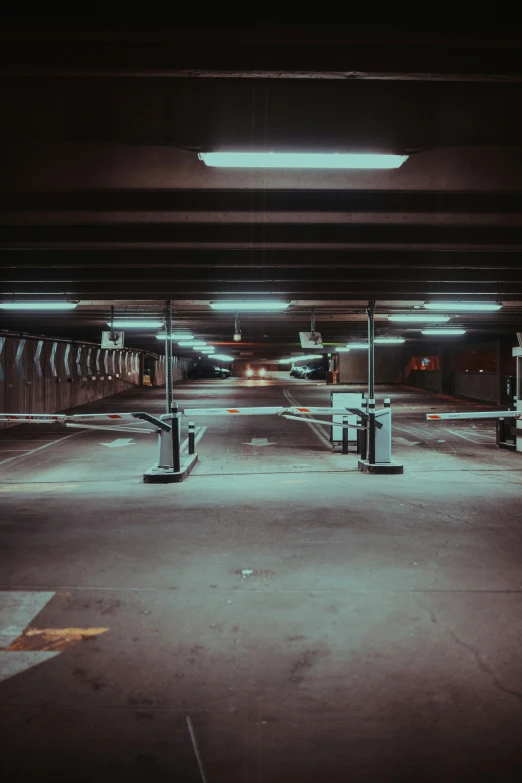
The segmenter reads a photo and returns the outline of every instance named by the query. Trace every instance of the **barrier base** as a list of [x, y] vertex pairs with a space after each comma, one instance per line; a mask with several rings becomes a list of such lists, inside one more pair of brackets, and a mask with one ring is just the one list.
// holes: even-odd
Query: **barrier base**
[[155, 465], [143, 474], [144, 483], [178, 483], [184, 481], [190, 474], [198, 460], [198, 455], [194, 454], [183, 459], [180, 471], [175, 471], [171, 468], [162, 468]]
[[371, 463], [367, 460], [358, 460], [358, 469], [364, 473], [379, 474], [404, 474], [404, 466], [393, 462], [387, 463]]

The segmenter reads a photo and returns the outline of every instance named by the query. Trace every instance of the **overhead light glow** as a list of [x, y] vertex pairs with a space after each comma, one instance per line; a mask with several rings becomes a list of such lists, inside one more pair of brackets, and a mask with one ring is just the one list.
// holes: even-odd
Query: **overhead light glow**
[[466, 329], [447, 328], [443, 328], [439, 329], [435, 328], [430, 328], [421, 330], [422, 334], [427, 335], [462, 335], [466, 333]]
[[117, 329], [134, 328], [161, 328], [163, 325], [163, 321], [159, 320], [115, 320], [112, 325], [111, 322], [107, 322], [107, 326], [112, 326]]
[[77, 307], [77, 303], [65, 302], [11, 302], [7, 303], [0, 303], [0, 309], [9, 310], [69, 310]]
[[254, 312], [257, 311], [279, 311], [287, 309], [289, 305], [289, 302], [259, 300], [260, 301], [253, 300], [251, 301], [227, 301], [211, 302], [210, 307], [215, 310], [231, 312], [248, 311]]
[[302, 355], [293, 357], [292, 361], [298, 362], [299, 361], [308, 360], [319, 359], [323, 358], [323, 355], [319, 354], [314, 354], [316, 355]]
[[226, 362], [230, 362], [234, 361], [234, 357], [222, 354], [214, 354], [213, 357], [214, 358], [218, 360]]
[[394, 169], [398, 168], [408, 159], [408, 155], [369, 153], [298, 153], [276, 152], [253, 152], [215, 152], [199, 153], [198, 157], [208, 166], [233, 168], [292, 169]]
[[210, 347], [206, 348], [198, 348], [197, 350], [202, 353], [213, 353], [215, 352], [215, 348], [213, 347]]
[[368, 349], [368, 343], [350, 343], [348, 347], [351, 349]]
[[398, 315], [388, 315], [388, 320], [392, 322], [412, 322], [435, 323], [440, 323], [450, 321], [450, 316], [440, 315], [428, 315], [406, 314]]
[[342, 347], [339, 347], [335, 349], [335, 352], [348, 352], [352, 349], [350, 347], [346, 346]]
[[458, 312], [466, 312], [473, 311], [480, 312], [497, 311], [502, 308], [502, 304], [497, 303], [485, 302], [430, 302], [424, 304], [424, 308], [434, 310], [440, 310]]
[[278, 363], [291, 363], [295, 360], [292, 358], [283, 358], [278, 360]]

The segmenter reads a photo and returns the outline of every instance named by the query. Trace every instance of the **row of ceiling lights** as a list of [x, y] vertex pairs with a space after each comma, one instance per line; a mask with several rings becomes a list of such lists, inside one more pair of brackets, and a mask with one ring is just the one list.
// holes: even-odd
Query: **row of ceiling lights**
[[[235, 301], [210, 302], [210, 307], [215, 310], [232, 312], [281, 311], [289, 308], [289, 302], [256, 300], [252, 301]], [[482, 302], [429, 302], [424, 304], [425, 309], [456, 313], [497, 311], [502, 308], [502, 303]], [[181, 348], [190, 348], [202, 354], [211, 354], [224, 361], [232, 361], [233, 357], [215, 354], [215, 348], [196, 338], [188, 332], [173, 333], [173, 337]], [[9, 303], [0, 303], [0, 309], [29, 310], [74, 309], [78, 303], [68, 302], [11, 302]], [[446, 323], [451, 319], [451, 315], [428, 315], [421, 312], [388, 315], [389, 322], [413, 323]], [[121, 319], [107, 324], [113, 328], [123, 329], [130, 328], [162, 328], [164, 324], [161, 320]], [[466, 329], [447, 327], [435, 327], [423, 329], [419, 327], [422, 335], [438, 335], [455, 336], [465, 334]], [[374, 340], [376, 345], [399, 344], [405, 341], [403, 337], [385, 337]], [[336, 350], [343, 351], [360, 348], [367, 348], [367, 343], [351, 343]], [[157, 339], [166, 340], [166, 333], [156, 335]]]
[[[208, 305], [214, 310], [232, 312], [279, 311], [286, 310], [289, 306], [290, 302], [256, 300], [248, 301], [233, 301], [226, 301], [212, 302]], [[499, 311], [503, 304], [496, 302], [429, 302], [422, 305], [426, 309], [457, 313]], [[11, 310], [65, 310], [77, 308], [78, 302], [52, 301], [42, 302], [21, 302], [0, 302], [0, 309]], [[426, 316], [419, 312], [415, 313], [408, 312], [403, 314], [388, 315], [389, 320], [394, 321], [447, 321], [452, 316]], [[134, 320], [118, 322], [126, 326], [145, 325], [150, 326], [163, 324], [158, 321], [138, 321]]]

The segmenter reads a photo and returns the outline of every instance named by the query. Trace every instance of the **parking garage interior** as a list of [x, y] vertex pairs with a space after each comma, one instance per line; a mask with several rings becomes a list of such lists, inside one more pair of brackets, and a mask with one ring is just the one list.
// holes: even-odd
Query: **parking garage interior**
[[[521, 44], [512, 31], [246, 25], [36, 30], [13, 25], [0, 32], [1, 149], [0, 202], [0, 765], [6, 780], [242, 782], [449, 781], [519, 781], [522, 764], [521, 559], [522, 263]], [[360, 397], [348, 442], [342, 442], [343, 416], [331, 417], [343, 394]], [[369, 404], [374, 398], [377, 414], [390, 416], [389, 459], [379, 462], [369, 444], [384, 437]], [[181, 465], [161, 463], [174, 447]]]

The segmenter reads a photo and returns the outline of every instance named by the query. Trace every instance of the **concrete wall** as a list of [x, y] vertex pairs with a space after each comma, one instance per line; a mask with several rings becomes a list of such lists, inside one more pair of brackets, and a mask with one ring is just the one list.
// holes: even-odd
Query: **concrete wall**
[[454, 380], [453, 393], [459, 395], [500, 404], [498, 373], [476, 373], [470, 372], [458, 373], [454, 373]]
[[[404, 369], [410, 354], [402, 348], [384, 347], [375, 347], [375, 383], [404, 383]], [[348, 353], [339, 353], [339, 383], [367, 383], [368, 378], [367, 361], [367, 351], [354, 349]]]
[[[194, 360], [185, 358], [173, 357], [173, 361], [172, 372], [173, 382], [179, 381], [185, 378], [187, 370], [194, 364]], [[155, 364], [154, 376], [152, 380], [152, 385], [157, 386], [166, 385], [165, 355], [157, 357]]]
[[405, 380], [406, 383], [413, 386], [436, 392], [442, 392], [441, 383], [441, 372], [436, 370], [431, 371], [429, 370], [412, 370]]
[[[439, 357], [441, 371], [413, 370], [408, 373], [405, 382], [411, 385], [437, 392], [469, 397], [476, 400], [481, 400], [501, 405], [507, 402], [507, 398], [505, 394], [505, 376], [513, 370], [511, 355], [512, 347], [517, 341], [513, 338], [503, 338], [498, 340], [479, 343], [471, 343], [460, 345], [437, 345], [430, 348], [430, 353]], [[458, 354], [479, 352], [477, 351], [495, 351], [497, 356], [496, 364], [497, 368], [496, 372], [460, 371], [454, 368], [454, 357]]]
[[[96, 345], [31, 336], [6, 334], [0, 336], [0, 411], [11, 413], [22, 412], [44, 413], [61, 411], [115, 394], [141, 381], [143, 352], [128, 350], [105, 350]], [[0, 428], [10, 426], [0, 423]]]

